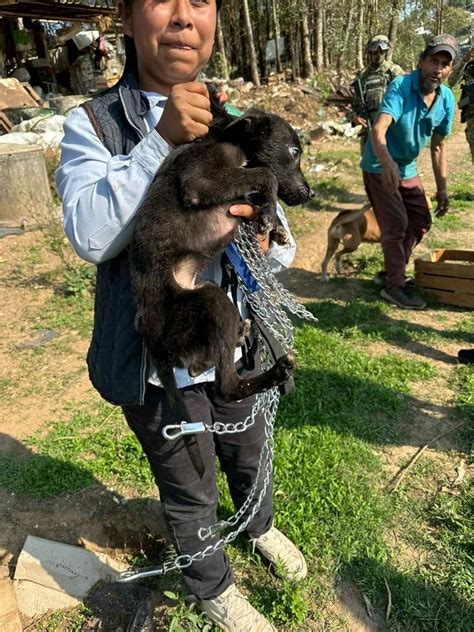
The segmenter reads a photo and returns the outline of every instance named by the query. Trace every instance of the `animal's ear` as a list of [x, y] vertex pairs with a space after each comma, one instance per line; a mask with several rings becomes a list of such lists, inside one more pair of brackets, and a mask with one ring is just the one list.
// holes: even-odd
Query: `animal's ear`
[[239, 141], [243, 137], [264, 139], [270, 132], [270, 125], [267, 117], [255, 112], [250, 112], [230, 123], [225, 129], [225, 135], [231, 140]]
[[246, 134], [250, 131], [252, 124], [251, 117], [247, 115], [238, 118], [225, 127], [225, 133], [227, 137], [232, 138], [238, 139], [241, 135]]

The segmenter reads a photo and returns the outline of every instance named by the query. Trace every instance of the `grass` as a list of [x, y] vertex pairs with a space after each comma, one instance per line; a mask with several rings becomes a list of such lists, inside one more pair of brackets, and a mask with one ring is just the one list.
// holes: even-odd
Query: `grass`
[[472, 319], [461, 320], [456, 329], [439, 328], [410, 322], [409, 318], [394, 318], [392, 308], [385, 303], [370, 296], [363, 296], [347, 302], [328, 300], [313, 305], [312, 309], [319, 319], [319, 327], [346, 340], [374, 342], [387, 342], [399, 347], [406, 347], [407, 342], [416, 343], [430, 344], [454, 341], [464, 345], [474, 344], [474, 332], [472, 328]]
[[[373, 446], [398, 439], [398, 427], [405, 418], [411, 383], [430, 380], [435, 372], [428, 363], [410, 361], [395, 355], [380, 357], [350, 349], [339, 337], [306, 325], [297, 332], [300, 366], [297, 376], [298, 389], [295, 394], [283, 400], [277, 423], [274, 487], [276, 522], [303, 550], [309, 561], [311, 579], [304, 587], [272, 578], [251, 553], [249, 544], [242, 540], [228, 551], [241, 581], [251, 589], [251, 600], [282, 629], [305, 629], [305, 621], [317, 619], [319, 598], [329, 591], [331, 577], [361, 559], [374, 564], [389, 564], [390, 554], [385, 535], [396, 516], [382, 489], [386, 476]], [[70, 421], [52, 424], [47, 432], [30, 439], [24, 452], [3, 456], [0, 470], [0, 484], [11, 492], [45, 498], [99, 484], [120, 488], [132, 486], [137, 492], [148, 493], [152, 484], [148, 468], [137, 442], [126, 429], [119, 412], [107, 405], [101, 404], [91, 411], [75, 412]], [[230, 496], [222, 485], [222, 512], [231, 512]], [[178, 615], [186, 621], [187, 614], [183, 611]]]
[[[328, 606], [334, 598], [333, 587], [341, 578], [356, 586], [384, 619], [387, 608], [387, 584], [393, 598], [387, 632], [470, 632], [473, 613], [469, 605], [474, 585], [472, 571], [473, 493], [466, 474], [458, 484], [453, 483], [462, 459], [466, 472], [473, 459], [469, 451], [428, 451], [394, 494], [387, 493], [387, 483], [393, 474], [380, 454], [406, 443], [405, 426], [416, 421], [408, 416], [425, 404], [413, 393], [426, 393], [427, 402], [438, 384], [446, 384], [455, 394], [442, 413], [446, 423], [465, 420], [457, 445], [473, 446], [474, 372], [470, 367], [449, 366], [438, 369], [431, 358], [447, 345], [474, 346], [474, 315], [454, 310], [433, 310], [430, 327], [401, 316], [377, 298], [371, 278], [383, 267], [379, 250], [363, 246], [353, 258], [359, 272], [356, 292], [346, 299], [323, 300], [309, 306], [320, 319], [318, 327], [300, 326], [296, 333], [298, 353], [297, 392], [282, 400], [276, 425], [274, 480], [275, 523], [305, 552], [309, 568], [308, 579], [300, 585], [275, 577], [252, 552], [249, 542], [243, 536], [227, 549], [237, 581], [253, 603], [281, 630], [348, 630], [346, 622]], [[92, 486], [149, 494], [154, 484], [137, 440], [130, 433], [118, 409], [93, 400], [77, 411], [77, 405], [64, 406], [64, 416], [9, 452], [0, 453], [0, 486], [18, 497], [52, 498]], [[48, 247], [64, 264], [60, 273], [49, 279], [57, 291], [35, 318], [36, 328], [59, 330], [63, 335], [40, 350], [22, 352], [21, 371], [37, 372], [46, 353], [60, 353], [71, 330], [85, 337], [90, 336], [92, 300], [92, 268], [71, 263], [60, 233], [48, 233]], [[215, 629], [184, 601], [185, 590], [179, 576], [167, 576], [156, 585], [168, 600], [161, 624], [170, 630], [205, 631]], [[461, 178], [452, 187], [452, 214], [435, 225], [431, 237], [445, 247], [468, 225], [469, 189]], [[95, 614], [82, 608], [46, 616], [38, 630], [79, 632]], [[345, 177], [317, 178], [323, 206], [352, 197]], [[296, 236], [317, 229], [317, 215], [306, 208], [287, 209]], [[318, 159], [330, 162], [356, 161], [358, 149], [343, 147], [318, 153]], [[219, 477], [221, 515], [232, 514], [232, 503], [222, 472]], [[14, 383], [9, 377], [0, 380], [0, 400], [8, 398]], [[32, 251], [26, 264], [31, 268], [43, 261], [40, 250]], [[353, 288], [353, 279], [336, 279], [336, 288]], [[400, 458], [391, 464], [399, 468], [409, 457]], [[158, 560], [146, 559], [141, 563], [152, 564]]]
[[149, 492], [152, 486], [152, 478], [145, 458], [138, 442], [128, 429], [118, 410], [102, 402], [95, 410], [76, 412], [69, 421], [52, 424], [46, 436], [33, 436], [26, 443], [26, 447], [5, 455], [0, 455], [0, 486], [6, 487], [10, 492], [17, 494], [26, 494], [39, 498], [46, 498], [76, 491], [97, 483], [105, 485], [112, 484], [118, 488], [134, 487], [138, 492], [145, 493]]

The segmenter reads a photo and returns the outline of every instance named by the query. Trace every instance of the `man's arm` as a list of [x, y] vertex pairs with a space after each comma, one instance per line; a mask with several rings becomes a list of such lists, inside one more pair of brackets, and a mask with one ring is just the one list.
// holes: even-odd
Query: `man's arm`
[[435, 212], [435, 216], [440, 217], [444, 216], [447, 212], [449, 207], [449, 199], [447, 193], [447, 151], [446, 147], [445, 136], [438, 133], [434, 133], [431, 140], [431, 154], [433, 171], [437, 187], [437, 208]]
[[393, 117], [388, 114], [383, 112], [378, 115], [378, 117], [372, 131], [371, 141], [373, 150], [381, 165], [382, 169], [382, 180], [384, 188], [388, 192], [393, 192], [398, 189], [400, 181], [400, 174], [398, 166], [389, 153], [386, 142], [386, 133], [393, 121]]

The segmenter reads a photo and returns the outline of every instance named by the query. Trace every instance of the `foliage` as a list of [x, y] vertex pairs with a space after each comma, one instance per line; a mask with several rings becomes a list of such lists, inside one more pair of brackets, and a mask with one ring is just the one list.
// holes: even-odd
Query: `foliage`
[[[447, 32], [459, 37], [466, 37], [469, 32], [469, 15], [466, 2], [454, 0], [379, 0], [375, 2], [339, 0], [247, 0], [253, 26], [253, 42], [257, 52], [256, 62], [260, 76], [266, 76], [276, 68], [265, 60], [267, 41], [274, 37], [275, 24], [272, 18], [272, 7], [276, 11], [281, 36], [285, 38], [285, 52], [282, 58], [283, 65], [293, 69], [296, 75], [304, 76], [303, 54], [304, 38], [301, 27], [304, 19], [308, 21], [309, 41], [313, 64], [320, 70], [336, 67], [354, 68], [364, 61], [366, 41], [375, 34], [382, 33], [391, 37], [393, 46], [393, 59], [408, 71], [416, 67], [418, 56], [425, 46], [428, 38], [438, 33]], [[250, 65], [254, 63], [249, 54], [250, 43], [244, 28], [244, 13], [241, 2], [225, 2], [222, 9], [222, 21], [228, 63], [247, 79], [251, 78]], [[322, 58], [318, 59], [317, 28], [323, 33]]]

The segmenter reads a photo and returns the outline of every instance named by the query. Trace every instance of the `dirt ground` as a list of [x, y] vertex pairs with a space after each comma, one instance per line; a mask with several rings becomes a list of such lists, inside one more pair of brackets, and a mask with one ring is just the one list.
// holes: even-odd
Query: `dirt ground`
[[[54, 345], [49, 353], [40, 353], [42, 347], [28, 349], [23, 346], [34, 341], [38, 334], [35, 328], [36, 315], [52, 298], [57, 288], [47, 275], [59, 265], [57, 258], [43, 249], [44, 235], [40, 232], [29, 232], [23, 235], [11, 235], [0, 239], [0, 318], [2, 325], [0, 344], [0, 453], [15, 449], [27, 456], [30, 450], [24, 443], [25, 438], [43, 428], [46, 422], [68, 418], [75, 406], [99, 401], [87, 378], [84, 359], [89, 342], [77, 332], [69, 331], [47, 344]], [[120, 494], [99, 485], [86, 490], [40, 502], [26, 497], [19, 498], [0, 488], [0, 580], [13, 575], [17, 557], [28, 534], [95, 549], [115, 552], [146, 547], [140, 536], [146, 530], [163, 535], [164, 527], [154, 501], [124, 500]], [[356, 270], [346, 272], [352, 282], [343, 287], [320, 280], [320, 265], [325, 252], [327, 229], [336, 212], [343, 208], [359, 208], [364, 199], [358, 168], [345, 166], [341, 172], [349, 183], [354, 201], [335, 205], [328, 209], [304, 212], [303, 222], [308, 222], [308, 229], [298, 236], [298, 253], [292, 268], [283, 275], [285, 285], [303, 301], [323, 300], [327, 298], [349, 300], [357, 295], [359, 289]], [[441, 414], [449, 410], [448, 403], [453, 393], [440, 378], [439, 388], [423, 395], [430, 405], [418, 414], [419, 424], [407, 424], [405, 444], [386, 448], [383, 454], [388, 466], [396, 470], [402, 457], [432, 439], [438, 433]], [[345, 614], [351, 631], [377, 630], [377, 622], [367, 616], [362, 598], [352, 586], [338, 592], [345, 597], [334, 604], [335, 612]], [[458, 347], [447, 339], [429, 348], [414, 343], [396, 351], [414, 358], [425, 354], [442, 371], [444, 366], [454, 364]], [[403, 313], [397, 310], [392, 318], [435, 328], [452, 326], [463, 316], [460, 312], [447, 309], [433, 312]], [[458, 130], [449, 143], [451, 173], [460, 172], [469, 165], [464, 135]], [[429, 155], [425, 154], [420, 165], [428, 193], [435, 193], [429, 163]], [[327, 139], [309, 149], [317, 157], [318, 151], [344, 146], [347, 141]], [[472, 247], [472, 231], [455, 235], [464, 247]], [[390, 343], [379, 343], [381, 354], [390, 351]], [[150, 523], [150, 506], [157, 520]], [[421, 244], [419, 255], [427, 248]]]

